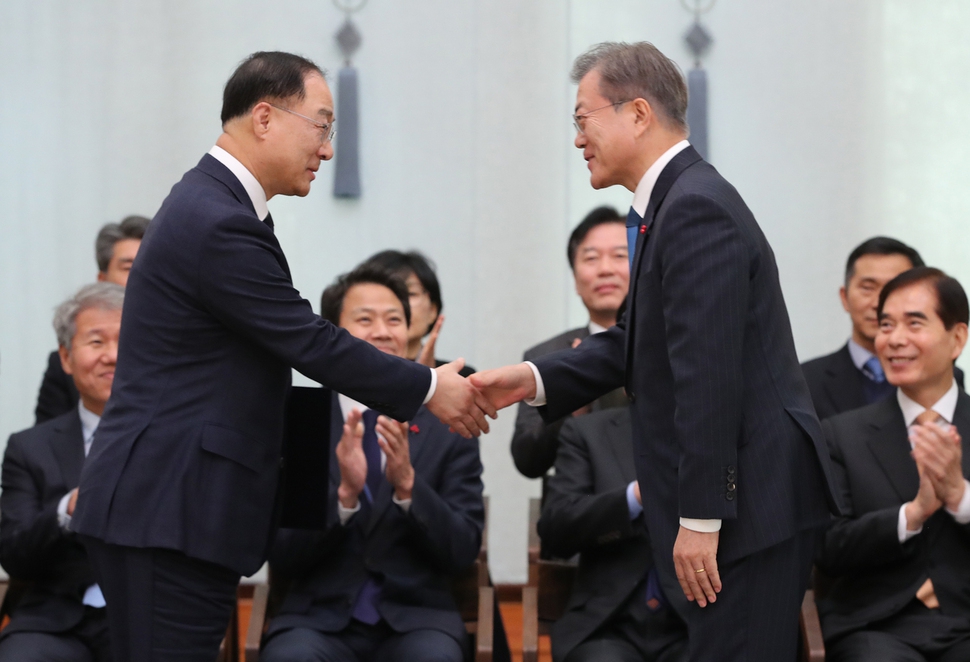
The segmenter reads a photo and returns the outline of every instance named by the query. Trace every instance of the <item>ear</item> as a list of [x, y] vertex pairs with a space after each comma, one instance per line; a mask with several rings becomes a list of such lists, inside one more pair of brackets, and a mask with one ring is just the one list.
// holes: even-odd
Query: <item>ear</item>
[[107, 274], [104, 272], [99, 271], [97, 275], [96, 280], [99, 282], [105, 282], [107, 278]]
[[59, 345], [58, 352], [61, 363], [62, 368], [66, 374], [71, 375], [73, 374], [69, 359], [70, 354], [68, 349]]
[[649, 102], [642, 98], [637, 98], [626, 104], [631, 110], [633, 114], [633, 119], [637, 137], [644, 133], [656, 123], [656, 116]]
[[952, 331], [954, 338], [954, 347], [951, 356], [951, 360], [956, 360], [960, 355], [967, 341], [968, 335], [968, 326], [964, 323], [957, 323], [954, 327]]
[[846, 312], [850, 312], [848, 303], [847, 298], [847, 292], [845, 286], [841, 286], [839, 289], [839, 294], [840, 298], [843, 308]]
[[257, 138], [262, 138], [270, 131], [270, 125], [272, 106], [267, 102], [263, 101], [256, 104], [251, 111], [251, 117], [252, 127], [254, 134]]

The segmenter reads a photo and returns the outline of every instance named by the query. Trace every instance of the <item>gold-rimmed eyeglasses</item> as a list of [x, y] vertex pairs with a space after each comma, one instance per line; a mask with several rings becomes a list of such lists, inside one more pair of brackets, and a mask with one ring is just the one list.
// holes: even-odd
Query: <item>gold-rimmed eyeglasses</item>
[[290, 109], [267, 102], [267, 104], [277, 109], [291, 114], [306, 120], [320, 130], [320, 140], [321, 144], [332, 141], [335, 136], [335, 119], [329, 123], [322, 123], [302, 114], [296, 112]]
[[572, 116], [573, 121], [573, 125], [578, 134], [585, 135], [584, 127], [586, 118], [590, 115], [600, 110], [611, 107], [616, 107], [627, 103], [632, 100], [626, 100], [622, 101], [619, 101], [594, 109], [582, 114], [576, 114]]

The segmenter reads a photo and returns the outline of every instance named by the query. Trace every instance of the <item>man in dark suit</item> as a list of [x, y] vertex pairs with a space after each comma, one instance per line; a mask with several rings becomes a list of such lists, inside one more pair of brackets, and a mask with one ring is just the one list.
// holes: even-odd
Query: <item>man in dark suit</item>
[[470, 378], [500, 406], [522, 399], [544, 406], [543, 417], [552, 421], [624, 383], [631, 400], [637, 472], [658, 569], [668, 595], [675, 577], [691, 603], [686, 610], [691, 660], [783, 660], [795, 657], [799, 609], [808, 579], [817, 531], [838, 507], [830, 485], [830, 459], [798, 362], [773, 253], [757, 223], [736, 190], [686, 142], [686, 86], [678, 67], [648, 43], [599, 45], [577, 59], [572, 74], [577, 83], [576, 146], [583, 150], [595, 189], [620, 184], [635, 193], [627, 228], [633, 256], [628, 306], [621, 324], [585, 340], [578, 348]]
[[108, 662], [111, 658], [104, 600], [84, 547], [68, 529], [74, 509], [80, 471], [111, 390], [115, 367], [124, 288], [108, 282], [84, 287], [76, 295], [59, 306], [54, 319], [64, 371], [73, 378], [81, 399], [71, 412], [9, 437], [2, 466], [2, 492], [0, 496], [0, 565], [26, 588], [13, 609], [10, 622], [0, 633], [0, 662], [24, 662], [57, 660], [65, 662]]
[[[627, 293], [629, 284], [629, 260], [623, 218], [611, 207], [602, 206], [592, 210], [571, 233], [567, 246], [567, 259], [574, 277], [576, 291], [588, 311], [590, 320], [587, 325], [566, 331], [527, 350], [523, 360], [532, 361], [548, 354], [575, 346], [591, 334], [602, 332], [616, 323], [617, 313]], [[529, 478], [544, 478], [555, 461], [558, 444], [558, 437], [563, 419], [546, 424], [535, 408], [519, 405], [511, 444], [511, 453], [518, 471]], [[625, 395], [620, 388], [573, 412], [579, 414], [627, 404]]]
[[887, 237], [874, 237], [857, 246], [850, 254], [846, 264], [844, 284], [839, 291], [842, 306], [850, 316], [852, 328], [848, 343], [834, 353], [813, 359], [801, 365], [820, 420], [885, 399], [895, 393], [895, 388], [887, 381], [878, 359], [875, 355], [874, 342], [879, 327], [876, 309], [882, 287], [899, 273], [925, 264], [915, 249], [895, 239]]
[[[545, 548], [557, 557], [568, 558], [579, 554], [578, 574], [564, 615], [552, 626], [552, 656], [555, 662], [603, 662], [635, 660], [642, 662], [673, 662], [687, 659], [687, 627], [668, 603], [659, 586], [651, 560], [653, 552], [643, 522], [641, 498], [635, 472], [629, 408], [616, 408], [566, 420], [561, 430], [554, 474], [550, 478], [538, 530]], [[680, 591], [671, 597], [684, 601]]]
[[889, 381], [899, 389], [894, 397], [828, 419], [822, 423], [832, 452], [838, 486], [848, 508], [827, 533], [818, 564], [834, 581], [819, 606], [828, 659], [834, 662], [954, 662], [970, 659], [970, 482], [970, 446], [960, 436], [970, 430], [970, 398], [956, 386], [952, 365], [966, 344], [969, 317], [967, 297], [959, 283], [936, 269], [921, 267], [903, 273], [884, 285], [878, 304], [880, 327], [874, 346]]
[[[450, 578], [475, 561], [485, 521], [478, 442], [463, 440], [421, 407], [409, 423], [397, 423], [342, 395], [334, 396], [331, 416], [331, 465], [328, 528], [322, 532], [281, 529], [270, 556], [272, 579], [292, 583], [279, 614], [271, 621], [260, 658], [265, 662], [304, 660], [362, 662], [385, 659], [463, 661], [468, 646], [464, 625], [450, 592]], [[353, 335], [392, 355], [406, 357], [410, 316], [406, 284], [385, 270], [368, 263], [341, 277], [322, 296], [321, 314]]]
[[[119, 223], [109, 223], [102, 227], [97, 236], [95, 244], [95, 251], [98, 268], [97, 280], [125, 286], [130, 269], [150, 220], [141, 216], [132, 215], [125, 218]], [[35, 419], [37, 424], [55, 418], [76, 408], [79, 397], [72, 378], [64, 372], [58, 350], [49, 355], [47, 368], [43, 377], [35, 410]]]
[[294, 54], [256, 53], [241, 64], [228, 81], [223, 98], [223, 132], [214, 148], [173, 187], [147, 232], [130, 275], [114, 391], [81, 478], [78, 506], [71, 526], [84, 537], [107, 600], [115, 658], [126, 660], [205, 660], [214, 658], [234, 605], [238, 579], [262, 566], [275, 525], [285, 404], [292, 368], [395, 419], [409, 420], [422, 404], [465, 436], [488, 429], [481, 407], [495, 411], [459, 373], [461, 360], [435, 370], [385, 354], [317, 316], [294, 287], [265, 203], [275, 195], [307, 195], [320, 163], [332, 157], [333, 101], [322, 72], [311, 62]]

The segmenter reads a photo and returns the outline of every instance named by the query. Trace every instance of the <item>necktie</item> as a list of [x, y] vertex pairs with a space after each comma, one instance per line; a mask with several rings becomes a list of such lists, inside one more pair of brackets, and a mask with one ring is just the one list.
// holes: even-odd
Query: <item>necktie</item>
[[[928, 578], [920, 587], [916, 593], [915, 597], [929, 609], [939, 609], [939, 604], [932, 581]], [[915, 418], [914, 425], [923, 425], [932, 422], [946, 422], [938, 413], [930, 409], [927, 409]]]
[[[362, 447], [368, 466], [365, 492], [373, 503], [384, 476], [381, 467], [381, 454], [376, 431], [376, 424], [379, 414], [376, 410], [368, 409], [363, 412], [362, 419], [364, 426], [364, 431], [362, 439]], [[353, 618], [366, 624], [375, 625], [380, 621], [381, 617], [377, 607], [381, 592], [381, 582], [372, 573], [362, 586], [356, 598], [352, 611]]]
[[895, 387], [887, 381], [884, 371], [878, 358], [873, 356], [866, 361], [861, 370], [866, 379], [863, 384], [863, 389], [866, 402], [870, 404], [884, 400], [895, 391]]
[[366, 484], [372, 502], [376, 496], [383, 479], [383, 473], [381, 467], [381, 452], [376, 431], [376, 424], [379, 414], [376, 410], [368, 409], [363, 412], [362, 419], [364, 426], [364, 431], [362, 441], [362, 448], [368, 465]]
[[631, 207], [628, 213], [626, 224], [628, 244], [628, 257], [630, 265], [630, 270], [632, 274], [634, 256], [639, 228], [643, 220], [635, 210]]
[[272, 230], [275, 232], [274, 222], [272, 218], [271, 214], [268, 214], [264, 220], [263, 222]]
[[661, 588], [658, 575], [655, 568], [651, 568], [648, 573], [646, 583], [646, 605], [652, 611], [656, 611], [662, 607], [666, 606], [667, 602]]

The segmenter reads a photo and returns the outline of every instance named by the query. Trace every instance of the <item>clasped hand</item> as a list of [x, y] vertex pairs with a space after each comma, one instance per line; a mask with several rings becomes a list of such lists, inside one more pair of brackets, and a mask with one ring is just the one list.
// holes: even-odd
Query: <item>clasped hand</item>
[[910, 434], [913, 445], [912, 455], [916, 463], [920, 479], [919, 490], [915, 499], [906, 505], [906, 514], [908, 529], [917, 530], [937, 510], [944, 505], [952, 511], [956, 511], [963, 497], [966, 483], [962, 472], [962, 440], [955, 426], [944, 427], [934, 422], [912, 427]]
[[[361, 413], [355, 409], [349, 413], [344, 424], [341, 438], [335, 450], [341, 477], [341, 481], [338, 487], [338, 499], [343, 507], [349, 509], [355, 508], [366, 483], [368, 470], [367, 460], [362, 447], [362, 441], [364, 432]], [[395, 497], [399, 500], [411, 499], [415, 473], [410, 460], [407, 423], [401, 423], [385, 416], [378, 416], [376, 430], [379, 444], [385, 455], [384, 476], [395, 490]]]

